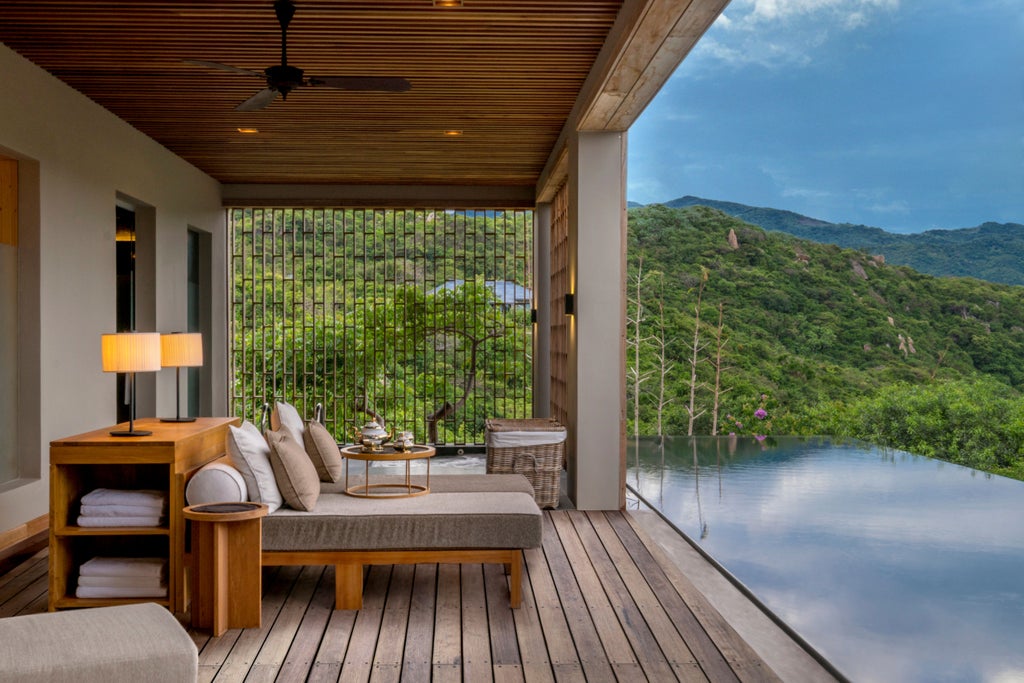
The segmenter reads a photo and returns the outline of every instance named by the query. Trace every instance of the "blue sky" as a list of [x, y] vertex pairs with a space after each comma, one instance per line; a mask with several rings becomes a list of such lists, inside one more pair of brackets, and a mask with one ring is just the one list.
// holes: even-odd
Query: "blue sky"
[[645, 204], [690, 195], [784, 209], [835, 222], [863, 223], [896, 232], [969, 227], [988, 221], [1024, 223], [1024, 0], [734, 0], [629, 131], [628, 199]]

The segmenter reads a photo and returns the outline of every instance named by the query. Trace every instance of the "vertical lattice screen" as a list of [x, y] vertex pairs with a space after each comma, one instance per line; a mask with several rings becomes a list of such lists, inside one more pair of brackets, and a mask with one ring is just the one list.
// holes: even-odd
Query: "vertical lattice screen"
[[569, 343], [569, 329], [567, 317], [563, 315], [565, 294], [570, 291], [569, 245], [568, 184], [561, 187], [555, 195], [552, 209], [551, 262], [551, 338], [550, 342], [551, 388], [551, 414], [564, 425], [568, 425], [568, 395], [567, 374]]
[[486, 417], [530, 417], [532, 404], [530, 294], [533, 216], [530, 211], [303, 209], [238, 208], [228, 210], [231, 245], [231, 408], [233, 413], [254, 421], [264, 401], [287, 400], [309, 419], [316, 403], [324, 404], [328, 428], [341, 441], [347, 440], [350, 429], [372, 417], [383, 418], [389, 428], [414, 431], [417, 440], [443, 444], [482, 444]]

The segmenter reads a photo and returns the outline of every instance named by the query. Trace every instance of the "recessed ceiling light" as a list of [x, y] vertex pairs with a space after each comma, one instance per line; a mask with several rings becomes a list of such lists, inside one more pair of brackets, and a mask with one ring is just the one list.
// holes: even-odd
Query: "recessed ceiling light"
[[463, 135], [463, 130], [456, 130], [452, 129], [450, 130], [446, 130], [442, 131], [442, 135], [450, 137], [454, 137]]
[[259, 134], [259, 130], [256, 128], [241, 127], [237, 128], [238, 133], [247, 134]]
[[463, 0], [433, 0], [433, 6], [443, 8], [457, 8], [463, 6]]

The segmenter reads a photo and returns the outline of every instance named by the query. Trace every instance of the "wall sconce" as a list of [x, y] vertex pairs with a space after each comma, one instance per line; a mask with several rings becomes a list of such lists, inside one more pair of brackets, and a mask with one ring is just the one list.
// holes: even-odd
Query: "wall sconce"
[[530, 313], [530, 320], [531, 324], [536, 324], [538, 321], [538, 310], [535, 308], [531, 308]]
[[113, 436], [123, 436], [130, 437], [151, 435], [152, 431], [134, 430], [135, 404], [135, 372], [154, 372], [160, 370], [160, 335], [156, 333], [127, 332], [101, 335], [102, 368], [104, 372], [129, 373], [129, 430], [116, 430], [109, 432]]
[[202, 335], [198, 333], [172, 333], [161, 335], [160, 340], [160, 361], [162, 366], [176, 368], [176, 408], [177, 416], [173, 418], [159, 418], [163, 422], [190, 422], [195, 421], [196, 417], [182, 417], [180, 411], [180, 367], [199, 367], [203, 365], [203, 358]]
[[574, 293], [566, 293], [564, 297], [564, 312], [566, 316], [575, 316], [575, 300]]

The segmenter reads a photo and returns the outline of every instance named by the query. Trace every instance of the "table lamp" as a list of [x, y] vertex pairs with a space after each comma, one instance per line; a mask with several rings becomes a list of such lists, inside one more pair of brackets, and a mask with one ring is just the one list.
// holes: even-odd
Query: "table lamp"
[[190, 422], [195, 421], [196, 417], [182, 417], [180, 413], [180, 367], [199, 367], [203, 365], [203, 356], [202, 337], [201, 333], [173, 333], [160, 335], [160, 362], [163, 367], [176, 367], [176, 408], [177, 416], [173, 418], [160, 418], [162, 422]]
[[113, 436], [146, 436], [153, 432], [134, 429], [135, 403], [135, 372], [154, 372], [160, 370], [160, 334], [154, 333], [125, 332], [127, 333], [103, 334], [101, 340], [102, 368], [104, 372], [129, 373], [129, 430], [117, 430], [109, 432]]

